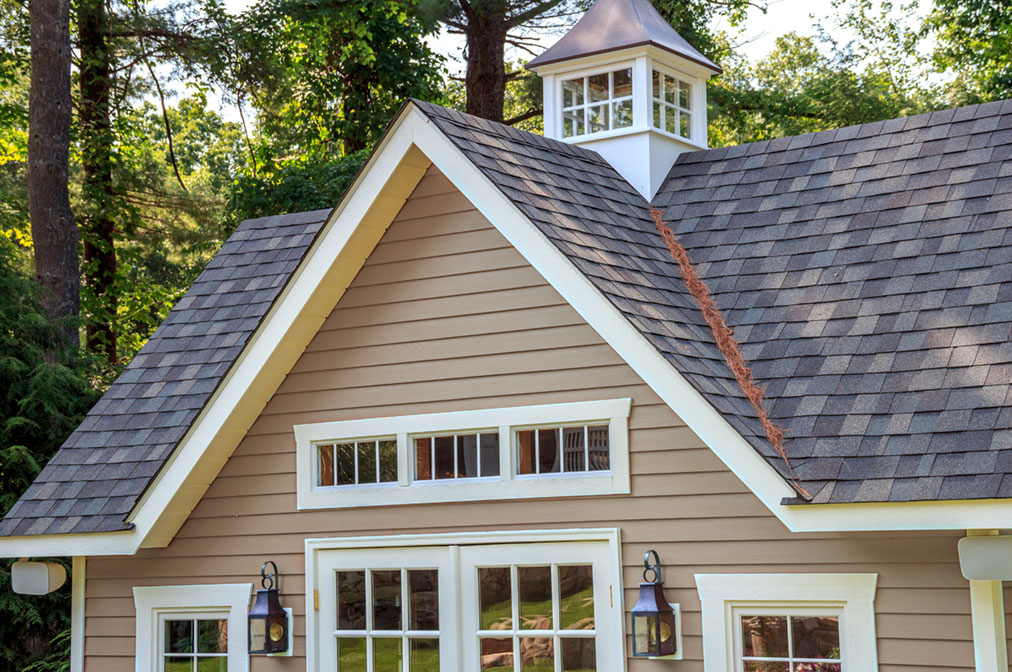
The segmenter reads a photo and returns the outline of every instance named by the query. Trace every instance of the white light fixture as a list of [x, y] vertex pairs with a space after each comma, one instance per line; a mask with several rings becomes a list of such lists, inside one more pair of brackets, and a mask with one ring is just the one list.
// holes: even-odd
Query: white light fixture
[[66, 570], [63, 565], [55, 562], [39, 562], [20, 561], [13, 563], [11, 569], [11, 581], [12, 589], [16, 594], [31, 595], [43, 595], [51, 593], [60, 588], [66, 581]]
[[958, 545], [958, 553], [961, 571], [964, 577], [969, 580], [986, 580], [990, 581], [1005, 580], [1012, 580], [1012, 534], [1002, 536], [982, 536], [966, 537], [959, 540]]

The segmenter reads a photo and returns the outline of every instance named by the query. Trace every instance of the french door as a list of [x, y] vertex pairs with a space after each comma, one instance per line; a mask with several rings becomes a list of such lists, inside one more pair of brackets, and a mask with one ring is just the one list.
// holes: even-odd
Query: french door
[[623, 621], [615, 577], [618, 558], [611, 558], [608, 542], [578, 541], [559, 543], [524, 543], [318, 551], [319, 621], [317, 649], [321, 672], [615, 672], [623, 669]]

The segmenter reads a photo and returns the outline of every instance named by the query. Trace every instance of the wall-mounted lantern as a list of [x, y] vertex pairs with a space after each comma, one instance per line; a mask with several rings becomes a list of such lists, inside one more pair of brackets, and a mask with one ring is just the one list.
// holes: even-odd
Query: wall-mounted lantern
[[[263, 564], [261, 571], [262, 581], [262, 589], [258, 590], [255, 602], [249, 613], [249, 654], [274, 654], [287, 652], [289, 648], [289, 618], [286, 609], [282, 607], [278, 597], [278, 586], [277, 567], [273, 561], [268, 561]], [[273, 573], [267, 574], [267, 565], [272, 565]]]
[[674, 608], [664, 599], [660, 560], [655, 550], [648, 550], [644, 557], [644, 582], [639, 584], [640, 588], [639, 598], [632, 610], [633, 642], [633, 655], [637, 657], [666, 657], [675, 656], [678, 652], [676, 633], [676, 624]]

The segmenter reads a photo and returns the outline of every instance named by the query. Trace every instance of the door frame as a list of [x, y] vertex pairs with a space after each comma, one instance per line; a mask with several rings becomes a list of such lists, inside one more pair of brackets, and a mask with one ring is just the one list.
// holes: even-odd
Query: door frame
[[[609, 578], [615, 588], [615, 599], [622, 623], [621, 656], [624, 669], [626, 659], [625, 612], [623, 593], [621, 545], [619, 528], [570, 528], [572, 529], [524, 530], [346, 537], [306, 538], [305, 545], [306, 612], [306, 672], [319, 672], [321, 662], [319, 658], [320, 622], [316, 593], [320, 586], [320, 551], [353, 549], [374, 550], [415, 547], [443, 547], [500, 544], [543, 543], [563, 543], [569, 541], [590, 541], [607, 542], [612, 563]], [[461, 593], [459, 584], [452, 587], [458, 600]], [[463, 661], [459, 658], [457, 670]]]

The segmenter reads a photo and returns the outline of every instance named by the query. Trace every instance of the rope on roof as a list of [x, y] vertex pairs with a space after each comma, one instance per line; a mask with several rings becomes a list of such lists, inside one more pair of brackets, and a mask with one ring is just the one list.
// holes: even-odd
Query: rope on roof
[[790, 482], [797, 492], [809, 500], [812, 496], [803, 489], [794, 476], [794, 471], [784, 447], [784, 432], [770, 418], [763, 404], [764, 389], [755, 382], [752, 372], [731, 329], [724, 319], [721, 311], [712, 298], [707, 286], [699, 275], [686, 250], [677, 240], [673, 231], [663, 221], [663, 211], [651, 207], [650, 213], [672, 256], [678, 265], [685, 285], [698, 303], [704, 318], [712, 331], [717, 345], [744, 395], [754, 408], [769, 440], [786, 465], [791, 475]]

